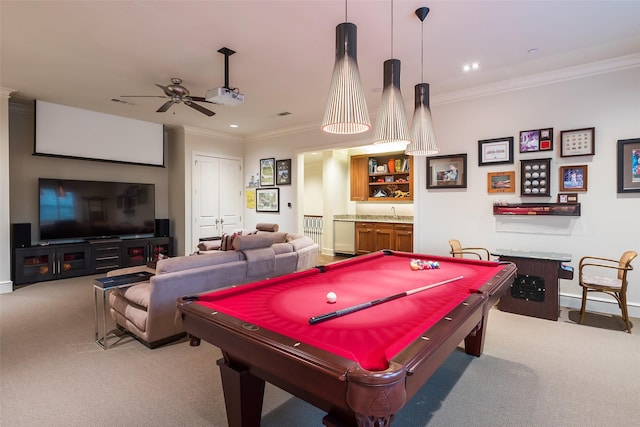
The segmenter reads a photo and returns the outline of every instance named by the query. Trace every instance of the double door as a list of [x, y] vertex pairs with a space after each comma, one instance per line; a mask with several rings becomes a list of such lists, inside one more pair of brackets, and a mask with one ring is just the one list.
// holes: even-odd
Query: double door
[[242, 168], [240, 159], [221, 158], [195, 154], [193, 167], [192, 224], [192, 247], [196, 246], [200, 239], [220, 236], [242, 226], [243, 193], [242, 188]]

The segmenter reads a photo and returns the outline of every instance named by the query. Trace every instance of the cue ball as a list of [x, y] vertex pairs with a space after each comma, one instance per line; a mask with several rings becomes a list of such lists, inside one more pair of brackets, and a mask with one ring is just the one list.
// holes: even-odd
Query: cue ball
[[328, 304], [329, 303], [335, 303], [337, 299], [337, 295], [333, 292], [328, 292], [326, 296]]

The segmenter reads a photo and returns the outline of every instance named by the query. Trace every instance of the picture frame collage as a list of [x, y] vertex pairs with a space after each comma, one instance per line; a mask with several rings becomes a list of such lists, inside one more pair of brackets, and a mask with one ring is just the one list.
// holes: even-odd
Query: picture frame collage
[[[531, 197], [550, 197], [552, 188], [551, 158], [520, 159], [520, 196]], [[624, 141], [625, 144], [633, 144], [630, 149], [619, 141], [618, 170], [619, 192], [628, 191], [640, 191], [640, 139]], [[561, 158], [595, 155], [595, 126], [577, 129], [565, 130], [560, 131], [558, 151]], [[588, 188], [588, 164], [559, 166], [558, 203], [577, 203], [578, 192], [586, 192]], [[513, 164], [514, 136], [478, 140], [478, 166], [487, 166]], [[521, 155], [554, 151], [554, 127], [519, 131], [518, 150]], [[487, 193], [516, 193], [515, 170], [487, 172]]]
[[276, 186], [291, 185], [291, 159], [276, 160], [275, 158], [265, 158], [259, 160], [259, 186], [255, 191], [255, 206], [256, 212], [267, 212], [276, 213], [280, 211], [280, 188]]

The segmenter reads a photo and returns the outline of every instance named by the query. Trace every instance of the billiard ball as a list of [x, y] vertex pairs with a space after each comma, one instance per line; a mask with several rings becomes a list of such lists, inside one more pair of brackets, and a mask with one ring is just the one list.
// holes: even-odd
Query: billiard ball
[[328, 292], [326, 296], [328, 304], [329, 303], [335, 303], [337, 299], [337, 295], [333, 292]]

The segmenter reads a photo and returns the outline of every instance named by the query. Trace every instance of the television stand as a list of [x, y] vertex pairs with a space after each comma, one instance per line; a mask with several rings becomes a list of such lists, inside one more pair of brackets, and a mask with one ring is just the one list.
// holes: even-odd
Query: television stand
[[172, 256], [172, 237], [152, 237], [123, 239], [110, 237], [105, 239], [93, 239], [75, 243], [51, 243], [45, 246], [36, 246], [13, 249], [12, 272], [12, 280], [15, 285], [22, 285], [46, 281], [103, 273], [116, 269], [143, 265], [156, 261], [160, 255]]

